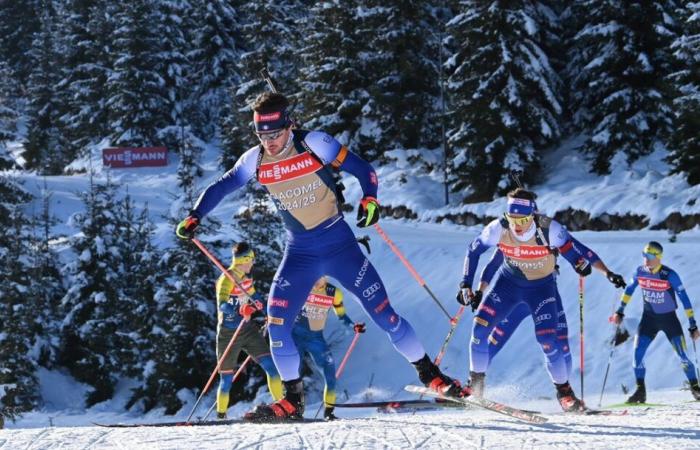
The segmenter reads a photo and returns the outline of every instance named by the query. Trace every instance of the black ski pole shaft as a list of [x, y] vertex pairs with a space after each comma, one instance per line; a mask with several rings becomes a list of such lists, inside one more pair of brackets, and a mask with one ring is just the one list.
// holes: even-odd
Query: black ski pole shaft
[[617, 334], [617, 330], [620, 328], [618, 324], [615, 329], [615, 332], [611, 341], [611, 348], [609, 356], [605, 373], [598, 405], [599, 409], [601, 406], [605, 388], [614, 352], [615, 346], [615, 337]]
[[276, 93], [279, 91], [278, 90], [274, 82], [274, 81], [268, 71], [267, 68], [263, 68], [259, 72], [261, 76], [267, 83], [269, 87], [272, 92]]

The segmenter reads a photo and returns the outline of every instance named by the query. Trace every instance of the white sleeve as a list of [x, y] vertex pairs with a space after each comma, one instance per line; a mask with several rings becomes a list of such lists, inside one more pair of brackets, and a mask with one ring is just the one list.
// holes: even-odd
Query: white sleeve
[[549, 247], [560, 247], [564, 245], [570, 238], [570, 236], [566, 228], [566, 227], [554, 220], [552, 220], [549, 227]]
[[500, 240], [502, 234], [503, 228], [501, 224], [499, 219], [495, 219], [486, 226], [482, 231], [479, 237], [479, 239], [483, 245], [490, 247], [496, 246]]
[[335, 138], [324, 132], [320, 131], [311, 131], [305, 136], [304, 141], [315, 155], [321, 159], [326, 164], [330, 164], [337, 158], [342, 146]]

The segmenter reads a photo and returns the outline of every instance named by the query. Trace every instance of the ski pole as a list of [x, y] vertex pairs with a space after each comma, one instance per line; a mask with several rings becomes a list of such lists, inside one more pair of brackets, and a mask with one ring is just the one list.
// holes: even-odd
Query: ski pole
[[584, 355], [584, 279], [581, 275], [579, 278], [579, 301], [580, 323], [580, 372], [581, 394], [581, 400], [583, 403], [584, 397], [584, 364], [585, 360]]
[[243, 326], [246, 322], [245, 320], [241, 320], [229, 343], [223, 353], [210, 377], [208, 381], [199, 396], [196, 402], [186, 420], [186, 423], [189, 423], [191, 418], [195, 411], [198, 405], [208, 390], [210, 386], [217, 374], [224, 361], [241, 331]]
[[695, 341], [691, 334], [690, 338], [693, 344], [693, 347], [695, 356], [696, 368], [696, 373], [699, 380], [700, 378], [700, 367], [698, 364], [698, 354]]
[[[355, 335], [338, 368], [336, 371], [335, 375], [336, 381], [342, 373], [351, 353], [359, 340], [360, 334], [359, 332], [355, 331]], [[324, 402], [322, 402], [318, 409], [314, 417], [315, 418], [317, 417]]]
[[[249, 355], [244, 361], [237, 371], [235, 373], [233, 376], [231, 383], [235, 383], [235, 382], [247, 365], [252, 359], [253, 358]], [[213, 410], [217, 403], [217, 401], [215, 401], [212, 406], [211, 406], [202, 420], [206, 420], [210, 414]]]
[[615, 339], [617, 335], [620, 326], [618, 323], [615, 328], [615, 331], [612, 338], [610, 344], [610, 348], [611, 347], [606, 369], [600, 395], [598, 406], [600, 408], [602, 405], [602, 401], [607, 380], [614, 352], [615, 346]]
[[375, 223], [374, 226], [375, 229], [405, 266], [409, 272], [416, 280], [429, 294], [443, 312], [448, 317], [448, 321], [453, 319], [442, 304], [433, 293], [424, 281], [412, 266], [393, 242], [379, 225]]
[[465, 307], [463, 304], [459, 309], [454, 318], [451, 319], [451, 326], [439, 352], [434, 361], [435, 365], [439, 366], [443, 357], [446, 352], [447, 347], [452, 337], [462, 315], [464, 313]]

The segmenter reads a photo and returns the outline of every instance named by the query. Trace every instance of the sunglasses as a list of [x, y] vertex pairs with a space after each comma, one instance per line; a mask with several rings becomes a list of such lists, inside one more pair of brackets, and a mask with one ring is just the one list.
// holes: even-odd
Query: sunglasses
[[271, 132], [261, 133], [255, 133], [258, 138], [262, 141], [270, 141], [275, 140], [281, 136], [284, 132], [286, 129], [284, 128], [279, 130]]
[[660, 256], [659, 254], [646, 251], [644, 252], [642, 252], [644, 258], [650, 260], [656, 259], [656, 258]]
[[520, 217], [514, 217], [509, 214], [505, 213], [507, 214], [503, 214], [509, 223], [514, 225], [523, 226], [527, 224], [532, 220], [533, 216], [532, 214], [526, 216]]

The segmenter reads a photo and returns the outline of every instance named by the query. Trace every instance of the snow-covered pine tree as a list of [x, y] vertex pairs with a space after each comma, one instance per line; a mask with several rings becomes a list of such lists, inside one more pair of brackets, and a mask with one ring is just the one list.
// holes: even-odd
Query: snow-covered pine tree
[[45, 174], [60, 174], [71, 157], [66, 152], [66, 139], [64, 133], [64, 125], [60, 120], [66, 109], [61, 100], [65, 98], [56, 87], [60, 80], [60, 74], [57, 68], [60, 64], [56, 35], [56, 19], [51, 0], [42, 0], [41, 26], [33, 39], [31, 52], [32, 70], [29, 77], [27, 91], [29, 100], [27, 134], [23, 154], [27, 168], [36, 169]]
[[148, 216], [149, 212], [146, 205], [141, 211], [137, 211], [133, 200], [127, 191], [126, 197], [117, 204], [118, 235], [120, 239], [119, 253], [120, 267], [119, 265], [120, 278], [118, 284], [121, 309], [129, 309], [133, 312], [131, 322], [122, 325], [120, 332], [124, 339], [121, 350], [122, 374], [140, 381], [145, 379], [157, 348], [151, 344], [151, 335], [155, 325], [156, 305], [155, 294], [165, 279], [165, 274], [160, 272], [158, 267], [159, 255], [153, 243], [153, 225]]
[[108, 134], [107, 121], [108, 110], [105, 105], [107, 98], [106, 83], [111, 71], [112, 58], [110, 54], [112, 33], [116, 24], [110, 20], [114, 9], [113, 5], [103, 0], [68, 0], [58, 3], [61, 21], [61, 25], [57, 30], [60, 36], [62, 60], [61, 69], [61, 80], [59, 85], [66, 98], [67, 111], [62, 120], [65, 124], [65, 131], [70, 141], [70, 156], [74, 157], [80, 154], [86, 146], [93, 142], [97, 142]]
[[112, 48], [114, 60], [113, 69], [107, 81], [108, 98], [106, 105], [109, 111], [108, 127], [111, 131], [112, 142], [116, 145], [148, 146], [154, 144], [158, 130], [174, 123], [172, 119], [172, 99], [168, 98], [169, 93], [164, 74], [159, 71], [167, 65], [161, 52], [162, 31], [158, 26], [157, 16], [154, 12], [158, 5], [146, 0], [136, 0], [116, 4], [113, 20], [117, 25], [113, 32]]
[[15, 138], [16, 130], [17, 111], [11, 107], [13, 103], [11, 87], [11, 78], [9, 69], [6, 63], [0, 61], [0, 170], [11, 168], [15, 165], [14, 159], [10, 154], [7, 143]]
[[623, 152], [629, 163], [651, 152], [661, 144], [670, 131], [673, 115], [669, 97], [664, 93], [667, 76], [673, 71], [671, 43], [676, 35], [676, 24], [673, 18], [676, 4], [673, 0], [652, 0], [640, 2], [629, 2], [621, 0], [577, 0], [572, 3], [570, 17], [573, 21], [569, 26], [578, 30], [569, 43], [569, 64], [566, 72], [567, 84], [573, 93], [572, 102], [573, 117], [576, 128], [589, 136], [581, 149], [591, 157], [591, 170], [599, 174], [609, 173], [611, 160], [616, 153]]
[[[355, 10], [358, 2], [334, 0], [326, 2], [320, 2], [313, 6], [305, 28], [312, 31], [303, 39], [300, 56], [304, 64], [300, 67], [301, 81], [300, 100], [302, 104], [306, 126], [311, 129], [321, 129], [334, 136], [354, 151], [360, 152], [360, 134], [364, 121], [362, 108], [370, 100], [370, 94], [367, 90], [367, 74], [358, 55], [358, 51], [366, 47], [365, 36], [357, 32], [359, 20]], [[334, 23], [333, 28], [325, 25], [329, 23]]]
[[48, 189], [45, 179], [41, 194], [41, 209], [33, 218], [32, 224], [34, 231], [32, 241], [31, 257], [32, 261], [32, 281], [26, 297], [33, 300], [27, 304], [32, 311], [32, 320], [27, 322], [27, 327], [34, 329], [34, 351], [39, 355], [37, 360], [40, 365], [47, 367], [52, 367], [56, 360], [60, 322], [60, 303], [66, 292], [61, 272], [62, 266], [59, 255], [52, 246], [51, 241], [59, 237], [53, 234], [52, 227], [57, 223], [51, 212], [50, 203], [52, 194]]
[[128, 337], [121, 334], [134, 319], [134, 311], [123, 307], [119, 289], [122, 276], [119, 269], [122, 263], [120, 250], [122, 243], [119, 234], [116, 200], [116, 186], [108, 179], [104, 182], [100, 182], [90, 173], [90, 190], [81, 194], [86, 212], [73, 214], [71, 221], [81, 232], [71, 237], [71, 245], [76, 257], [67, 267], [67, 283], [69, 288], [61, 303], [65, 317], [61, 326], [59, 363], [68, 368], [76, 379], [91, 386], [93, 390], [87, 394], [86, 403], [91, 405], [111, 398], [124, 365], [124, 354], [130, 352]]
[[15, 0], [0, 2], [0, 62], [6, 62], [11, 71], [11, 76], [24, 87], [34, 66], [30, 53], [33, 37], [36, 32], [40, 27], [41, 0]]
[[700, 128], [700, 2], [689, 2], [681, 12], [680, 21], [683, 32], [673, 43], [671, 48], [680, 70], [670, 75], [669, 80], [675, 92], [673, 103], [673, 108], [675, 112], [674, 124], [669, 145], [670, 151], [669, 160], [673, 166], [675, 172], [683, 172], [687, 174], [688, 182], [693, 185], [700, 184], [700, 137], [697, 132]]
[[[159, 261], [158, 271], [166, 276], [164, 282], [157, 286], [155, 297], [157, 309], [154, 326], [150, 338], [150, 344], [154, 350], [146, 371], [144, 384], [134, 392], [131, 402], [140, 402], [145, 410], [160, 406], [165, 408], [165, 414], [175, 414], [187, 399], [183, 390], [194, 391], [201, 388], [216, 365], [215, 346], [216, 312], [214, 284], [219, 272], [191, 242], [173, 237], [176, 241], [174, 246], [166, 250]], [[186, 212], [181, 209], [178, 216], [169, 220], [173, 230]], [[216, 245], [205, 243], [211, 251], [215, 251]]]
[[191, 31], [191, 49], [188, 55], [191, 62], [193, 83], [197, 87], [196, 94], [197, 98], [196, 113], [203, 126], [204, 136], [209, 138], [214, 134], [228, 101], [229, 90], [241, 81], [236, 68], [241, 49], [240, 26], [238, 22], [239, 14], [229, 0], [192, 0], [195, 13], [193, 19], [195, 25]]
[[358, 17], [358, 28], [352, 31], [355, 35], [355, 41], [363, 43], [358, 52], [361, 57], [355, 61], [365, 79], [359, 83], [369, 91], [369, 97], [362, 108], [363, 123], [358, 150], [361, 155], [370, 160], [378, 159], [386, 149], [401, 148], [436, 147], [441, 141], [441, 114], [438, 102], [440, 90], [439, 81], [439, 23], [433, 14], [434, 6], [428, 3], [415, 0], [358, 0], [358, 6], [362, 13]]
[[37, 355], [32, 352], [35, 328], [26, 325], [35, 321], [30, 306], [34, 299], [28, 298], [27, 294], [33, 282], [30, 255], [31, 230], [30, 222], [22, 211], [23, 204], [30, 200], [30, 196], [17, 182], [6, 175], [0, 174], [0, 224], [6, 231], [0, 235], [0, 355], [0, 415], [12, 419], [17, 415], [37, 407], [40, 397], [37, 380], [35, 375]]
[[494, 0], [485, 2], [468, 0], [460, 2], [460, 13], [448, 23], [448, 31], [456, 49], [449, 61], [450, 120], [449, 141], [452, 151], [451, 190], [466, 192], [465, 201], [487, 201], [513, 186], [508, 174], [512, 170], [524, 170], [524, 182], [536, 179], [541, 151], [559, 138], [561, 132], [559, 122], [562, 111], [560, 96], [561, 83], [542, 47], [542, 42], [546, 40], [545, 25], [551, 20], [536, 1], [510, 1]]

